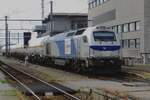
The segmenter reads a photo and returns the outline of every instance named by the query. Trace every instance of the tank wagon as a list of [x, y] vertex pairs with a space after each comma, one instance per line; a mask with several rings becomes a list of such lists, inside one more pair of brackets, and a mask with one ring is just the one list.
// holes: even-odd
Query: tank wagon
[[[24, 49], [24, 54], [28, 55], [29, 57], [29, 61], [35, 63], [46, 65], [55, 65], [66, 69], [73, 70], [78, 72], [99, 73], [115, 73], [121, 70], [121, 60], [119, 55], [120, 47], [120, 43], [117, 34], [115, 33], [111, 30], [104, 27], [87, 27], [89, 28], [85, 28], [77, 30], [61, 33], [57, 35], [51, 37], [47, 36], [40, 38], [35, 38], [30, 40], [29, 42], [29, 46], [26, 51]], [[14, 52], [10, 52], [13, 54], [19, 53], [23, 53], [23, 52], [18, 52], [17, 50]]]

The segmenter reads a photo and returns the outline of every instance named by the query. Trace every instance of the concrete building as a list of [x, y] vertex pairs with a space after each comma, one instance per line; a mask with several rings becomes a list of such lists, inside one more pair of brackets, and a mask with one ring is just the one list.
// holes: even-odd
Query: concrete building
[[118, 33], [121, 40], [122, 46], [121, 54], [123, 58], [124, 58], [126, 62], [139, 63], [147, 64], [150, 63], [150, 0], [90, 0], [88, 1], [89, 7], [88, 20], [90, 20], [88, 24], [89, 26], [100, 25], [109, 27], [113, 29]]
[[[70, 30], [74, 30], [75, 29], [87, 27], [87, 23], [88, 15], [87, 13], [54, 13], [53, 16], [53, 27], [52, 31], [53, 31], [52, 35], [66, 31]], [[46, 23], [46, 33], [49, 34], [50, 34], [51, 30], [51, 22], [50, 18], [51, 18], [49, 14], [48, 18], [46, 18], [43, 22], [45, 25]]]
[[33, 32], [37, 32], [38, 35], [37, 38], [40, 37], [45, 33], [46, 33], [46, 25], [44, 24], [42, 25], [36, 25], [33, 31]]

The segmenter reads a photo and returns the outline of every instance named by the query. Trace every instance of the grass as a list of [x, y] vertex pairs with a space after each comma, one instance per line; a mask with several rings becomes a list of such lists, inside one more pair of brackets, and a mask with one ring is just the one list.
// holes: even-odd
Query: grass
[[150, 73], [145, 73], [147, 72], [143, 73], [143, 75], [145, 78], [146, 79], [150, 80]]
[[11, 96], [17, 96], [17, 90], [0, 90], [0, 92], [2, 95]]
[[21, 91], [15, 90], [0, 90], [0, 94], [3, 96], [11, 96], [19, 98], [17, 99], [20, 100], [31, 100], [20, 92]]
[[5, 84], [5, 83], [9, 83], [9, 80], [0, 80], [0, 83]]
[[14, 82], [16, 81], [9, 79], [7, 76], [5, 80], [0, 80], [0, 83], [2, 84], [11, 83], [9, 84], [14, 83], [16, 83]]

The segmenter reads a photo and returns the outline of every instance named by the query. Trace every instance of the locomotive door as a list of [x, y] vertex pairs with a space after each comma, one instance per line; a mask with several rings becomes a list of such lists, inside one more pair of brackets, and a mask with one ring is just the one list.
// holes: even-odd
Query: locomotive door
[[82, 58], [89, 57], [89, 47], [88, 40], [87, 36], [83, 36], [81, 39], [80, 43], [81, 47], [80, 50], [81, 48], [80, 55]]
[[80, 58], [81, 56], [81, 40], [82, 39], [78, 38], [76, 40], [76, 54], [77, 58]]
[[46, 48], [46, 55], [49, 56], [51, 55], [51, 47], [50, 43], [47, 43], [46, 46], [45, 50]]

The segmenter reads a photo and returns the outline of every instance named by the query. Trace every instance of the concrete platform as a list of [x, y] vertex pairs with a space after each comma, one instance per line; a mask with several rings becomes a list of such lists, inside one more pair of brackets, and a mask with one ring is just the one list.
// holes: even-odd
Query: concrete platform
[[123, 66], [122, 69], [123, 71], [133, 73], [137, 73], [135, 74], [139, 75], [145, 79], [150, 80], [150, 65], [136, 65], [134, 66]]
[[131, 70], [137, 70], [141, 71], [150, 72], [150, 65], [136, 65], [134, 66], [125, 66], [121, 67], [124, 69]]
[[[109, 92], [116, 93], [120, 95], [126, 95], [137, 98], [140, 100], [150, 100], [150, 87], [149, 83], [139, 82], [121, 82], [113, 80], [106, 80], [92, 79], [85, 76], [83, 76], [76, 74], [63, 71], [47, 67], [40, 66], [36, 65], [28, 64], [28, 66], [26, 66], [22, 63], [20, 63], [17, 61], [13, 59], [7, 59], [3, 57], [0, 57], [0, 60], [2, 60], [8, 64], [17, 66], [19, 68], [23, 70], [31, 73], [46, 80], [50, 82], [55, 81], [65, 85], [73, 89], [79, 90], [86, 89], [94, 89], [92, 90], [97, 91], [101, 90]], [[126, 84], [128, 84], [130, 85], [124, 85]], [[133, 84], [134, 85], [131, 85], [129, 84]]]
[[10, 85], [8, 81], [3, 73], [3, 72], [0, 71], [0, 100], [20, 100], [19, 96], [18, 98], [18, 93], [16, 89]]

